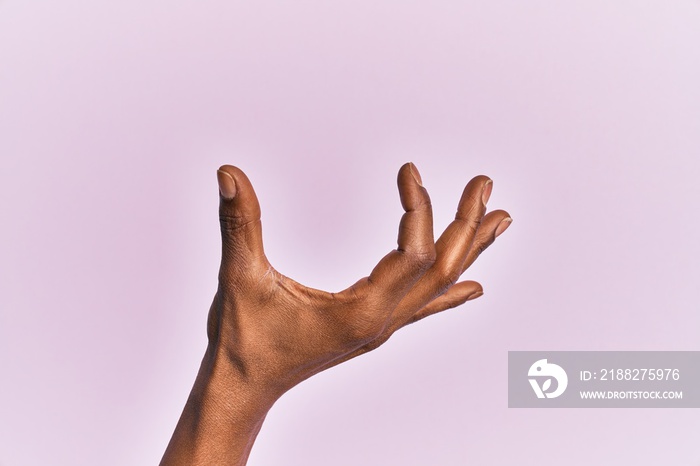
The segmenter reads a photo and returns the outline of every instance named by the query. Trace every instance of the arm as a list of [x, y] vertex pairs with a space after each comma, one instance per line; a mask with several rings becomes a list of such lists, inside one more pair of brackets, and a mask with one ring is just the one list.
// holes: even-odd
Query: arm
[[399, 170], [398, 183], [401, 202], [405, 212], [400, 223], [397, 249], [388, 253], [367, 276], [340, 293], [330, 293], [306, 287], [278, 273], [267, 260], [263, 250], [259, 203], [248, 177], [236, 167], [225, 165], [218, 172], [220, 195], [220, 219], [223, 245], [218, 289], [209, 312], [207, 332], [209, 343], [192, 391], [160, 465], [199, 465], [220, 464], [245, 465], [251, 448], [269, 409], [282, 394], [303, 380], [325, 369], [376, 348], [403, 326], [483, 295], [481, 285], [473, 281], [456, 282], [459, 277], [511, 222], [508, 212], [498, 210], [486, 214], [486, 205], [492, 189], [491, 179], [478, 175], [467, 184], [459, 203], [456, 217], [436, 242], [433, 238], [432, 209], [428, 194], [414, 165], [406, 164]]

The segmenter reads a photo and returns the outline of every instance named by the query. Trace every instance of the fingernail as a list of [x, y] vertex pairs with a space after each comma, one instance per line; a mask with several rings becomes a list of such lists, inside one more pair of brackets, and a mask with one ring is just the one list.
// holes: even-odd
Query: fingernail
[[466, 301], [469, 301], [477, 298], [483, 295], [484, 294], [482, 290], [480, 290], [473, 293], [467, 297]]
[[487, 203], [490, 198], [493, 186], [493, 182], [490, 178], [484, 185], [482, 189], [482, 202], [485, 207]]
[[508, 217], [506, 217], [499, 223], [495, 231], [494, 239], [495, 238], [496, 238], [500, 235], [509, 227], [512, 222], [512, 218]]
[[217, 170], [217, 176], [219, 187], [220, 192], [223, 197], [230, 200], [234, 198], [237, 191], [235, 182], [233, 178], [230, 174], [226, 172], [221, 170]]
[[415, 166], [411, 161], [409, 164], [409, 170], [413, 178], [418, 185], [422, 187], [422, 179], [420, 175], [420, 174]]

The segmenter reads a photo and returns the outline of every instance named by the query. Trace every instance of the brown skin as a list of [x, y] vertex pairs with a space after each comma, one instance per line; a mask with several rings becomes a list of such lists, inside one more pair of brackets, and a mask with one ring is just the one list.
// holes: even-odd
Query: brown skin
[[280, 396], [295, 385], [316, 373], [376, 348], [382, 344], [399, 328], [483, 295], [481, 284], [473, 281], [456, 282], [459, 277], [511, 222], [508, 212], [497, 210], [486, 214], [486, 206], [493, 184], [486, 176], [477, 176], [467, 184], [459, 203], [456, 217], [435, 243], [433, 236], [432, 211], [430, 200], [416, 167], [410, 163], [401, 166], [398, 176], [399, 195], [405, 212], [400, 223], [397, 249], [387, 254], [369, 275], [342, 292], [331, 293], [306, 287], [277, 272], [268, 261], [263, 250], [259, 203], [249, 180], [241, 170], [229, 165], [222, 166], [217, 173], [220, 191], [220, 218], [223, 246], [218, 289], [209, 312], [207, 332], [209, 343], [192, 391], [160, 465], [245, 465], [254, 441], [270, 408]]

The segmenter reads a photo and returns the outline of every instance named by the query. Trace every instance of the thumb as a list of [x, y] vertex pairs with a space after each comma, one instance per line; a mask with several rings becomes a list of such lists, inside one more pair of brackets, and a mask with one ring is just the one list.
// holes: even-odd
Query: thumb
[[248, 178], [239, 168], [229, 165], [222, 165], [217, 172], [220, 195], [219, 215], [222, 239], [222, 255], [221, 272], [226, 279], [231, 279], [233, 274], [255, 275], [259, 271], [265, 272], [268, 266], [263, 249], [260, 206], [253, 188]]

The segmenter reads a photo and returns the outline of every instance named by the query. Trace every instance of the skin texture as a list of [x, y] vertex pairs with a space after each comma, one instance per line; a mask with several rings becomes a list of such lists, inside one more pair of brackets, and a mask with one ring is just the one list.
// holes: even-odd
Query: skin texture
[[398, 247], [382, 258], [370, 274], [341, 292], [332, 293], [306, 287], [277, 272], [264, 255], [259, 203], [250, 181], [240, 169], [226, 164], [218, 170], [222, 251], [218, 290], [209, 311], [207, 329], [209, 343], [192, 391], [160, 465], [245, 465], [254, 441], [270, 408], [281, 395], [300, 382], [325, 369], [377, 348], [401, 327], [481, 296], [483, 292], [480, 284], [473, 281], [457, 282], [460, 276], [511, 223], [510, 215], [501, 209], [486, 213], [486, 206], [494, 183], [483, 174], [472, 179], [465, 187], [454, 220], [435, 242], [433, 235], [432, 210], [430, 199], [416, 167], [408, 162], [398, 172], [398, 189], [404, 213], [399, 226]]

